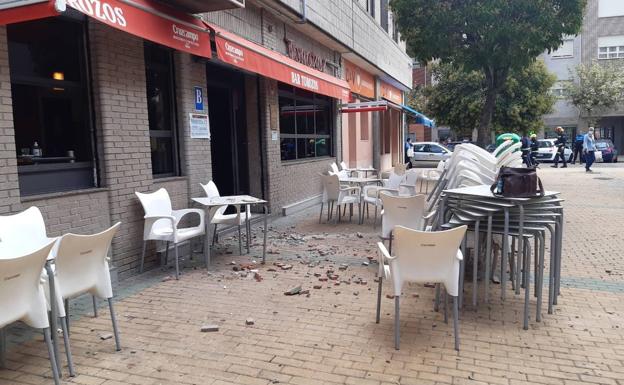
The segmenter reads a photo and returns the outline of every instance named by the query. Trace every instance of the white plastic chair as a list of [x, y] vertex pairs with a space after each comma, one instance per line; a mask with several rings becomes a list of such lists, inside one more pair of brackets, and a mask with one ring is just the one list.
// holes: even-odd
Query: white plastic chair
[[405, 173], [405, 177], [404, 182], [400, 184], [399, 189], [399, 195], [415, 195], [419, 193], [419, 191], [416, 191], [418, 183], [419, 177], [419, 172], [415, 169], [408, 169]]
[[349, 172], [343, 169], [344, 170], [340, 170], [335, 162], [332, 162], [330, 165], [331, 173], [335, 174], [336, 175], [340, 178], [345, 178], [349, 177]]
[[350, 219], [352, 215], [352, 205], [357, 202], [358, 206], [358, 220], [361, 221], [361, 191], [359, 187], [350, 187], [342, 186], [337, 175], [320, 175], [323, 186], [323, 195], [321, 204], [321, 208], [319, 216], [319, 224], [321, 221], [324, 205], [327, 204], [328, 212], [328, 222], [331, 217], [334, 203], [337, 204], [338, 214], [337, 221], [340, 221], [341, 215], [341, 211], [340, 206], [349, 204], [351, 208], [350, 213]]
[[[151, 240], [162, 241], [166, 241], [166, 252], [165, 261], [166, 261], [170, 242], [174, 243], [176, 274], [176, 279], [179, 279], [179, 267], [178, 244], [192, 238], [205, 235], [204, 211], [200, 209], [191, 209], [173, 210], [170, 198], [166, 189], [162, 188], [152, 193], [145, 193], [135, 192], [142, 205], [145, 212], [144, 220], [145, 218], [143, 240], [144, 240], [140, 266], [140, 272], [143, 271], [147, 242]], [[199, 217], [199, 223], [196, 227], [178, 228], [179, 223], [187, 214], [197, 214]]]
[[368, 213], [368, 204], [373, 204], [375, 208], [373, 228], [376, 228], [377, 216], [378, 209], [383, 207], [380, 197], [380, 193], [384, 191], [389, 192], [398, 196], [401, 185], [405, 182], [406, 174], [398, 175], [393, 170], [390, 174], [388, 179], [382, 181], [382, 186], [376, 185], [372, 185], [364, 186], [363, 195], [363, 200], [365, 204], [365, 208]]
[[54, 269], [57, 300], [61, 307], [65, 304], [66, 313], [69, 313], [69, 299], [88, 293], [94, 297], [108, 300], [117, 352], [121, 350], [118, 328], [112, 301], [113, 294], [109, 268], [109, 259], [108, 254], [112, 240], [121, 223], [117, 223], [105, 231], [91, 235], [80, 235], [69, 233], [62, 236], [58, 242], [58, 248], [56, 256]]
[[388, 240], [389, 244], [389, 251], [392, 252], [393, 231], [396, 226], [403, 226], [411, 229], [420, 230], [426, 230], [425, 226], [426, 222], [434, 213], [425, 216], [425, 196], [421, 194], [410, 196], [396, 196], [383, 192], [379, 195], [383, 203], [382, 222], [381, 236], [382, 240]]
[[[50, 241], [34, 251], [23, 254], [14, 254], [14, 249], [3, 241], [0, 244], [0, 310], [0, 330], [15, 321], [21, 321], [31, 327], [43, 330], [44, 338], [46, 343], [54, 381], [56, 385], [60, 384], [59, 371], [51, 339], [51, 333], [48, 317], [46, 300], [40, 277], [47, 258], [55, 242]], [[4, 364], [4, 348], [3, 345], [0, 349], [0, 364]]]
[[[453, 297], [453, 314], [455, 341], [455, 350], [459, 350], [458, 305], [460, 261], [464, 258], [459, 248], [468, 226], [461, 226], [451, 230], [436, 232], [427, 232], [411, 229], [401, 226], [396, 226], [394, 230], [395, 251], [392, 257], [382, 242], [378, 243], [381, 256], [379, 263], [379, 280], [377, 310], [377, 324], [379, 320], [383, 278], [391, 280], [395, 299], [395, 349], [399, 350], [400, 322], [399, 302], [404, 282], [414, 282], [423, 283], [430, 282], [443, 284], [447, 293]], [[446, 300], [447, 296], [445, 293], [445, 323], [446, 321]]]
[[[247, 248], [249, 248], [250, 232], [250, 228], [247, 226], [252, 216], [250, 208], [250, 205], [246, 205], [244, 213], [240, 211], [240, 207], [235, 207], [237, 212], [233, 214], [224, 214], [228, 206], [221, 206], [210, 210], [210, 223], [214, 225], [213, 239], [213, 246], [218, 237], [217, 231], [218, 225], [223, 225], [238, 226], [239, 253], [242, 253], [242, 248], [241, 225], [246, 224], [246, 236]], [[221, 196], [216, 185], [213, 181], [209, 181], [206, 185], [200, 183], [207, 197], [212, 198], [217, 198]]]
[[341, 161], [340, 164], [341, 169], [345, 171], [349, 171], [349, 169], [346, 163], [347, 162]]
[[[42, 247], [52, 242], [52, 248], [47, 258], [53, 259], [56, 254], [58, 243], [55, 242], [58, 238], [51, 238], [47, 236], [46, 228], [43, 216], [38, 207], [33, 206], [21, 212], [12, 215], [0, 216], [0, 247], [6, 255], [6, 253], [13, 255], [23, 255], [32, 252], [33, 249]], [[57, 304], [58, 316], [60, 320], [61, 327], [64, 331], [68, 330], [69, 324], [62, 301]], [[74, 369], [71, 354], [71, 349], [65, 331], [64, 336], [64, 340], [70, 376], [74, 376]], [[43, 284], [43, 289], [46, 293], [49, 289], [48, 276], [46, 272], [42, 269], [40, 273]], [[60, 373], [61, 368], [60, 357], [57, 357], [57, 371]], [[53, 342], [54, 340], [56, 345], [56, 335], [52, 334]], [[93, 298], [94, 313], [96, 311], [95, 302]], [[55, 352], [59, 353], [56, 347]], [[46, 294], [46, 298], [50, 297]]]

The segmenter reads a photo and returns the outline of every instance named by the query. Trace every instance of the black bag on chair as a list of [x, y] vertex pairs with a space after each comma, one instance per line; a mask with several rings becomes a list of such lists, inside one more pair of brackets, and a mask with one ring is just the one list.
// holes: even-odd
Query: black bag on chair
[[544, 196], [544, 190], [541, 181], [534, 168], [520, 168], [502, 167], [497, 176], [494, 183], [489, 189], [496, 195], [511, 198], [528, 198]]

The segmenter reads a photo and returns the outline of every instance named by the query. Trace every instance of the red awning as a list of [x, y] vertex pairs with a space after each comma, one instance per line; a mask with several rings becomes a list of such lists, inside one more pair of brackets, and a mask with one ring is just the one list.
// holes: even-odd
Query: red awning
[[[171, 48], [207, 58], [211, 58], [210, 32], [199, 18], [152, 0], [66, 0], [67, 7], [72, 8], [112, 27]], [[60, 15], [55, 8], [56, 0], [48, 0], [37, 4], [0, 10], [0, 24], [8, 24], [40, 18]]]
[[208, 26], [215, 31], [215, 37], [218, 58], [227, 63], [246, 70], [292, 85], [296, 87], [344, 101], [348, 101], [350, 96], [349, 86], [347, 82], [299, 63], [284, 55], [247, 40], [213, 25]]
[[25, 5], [14, 5], [10, 7], [0, 9], [0, 25], [4, 25], [22, 22], [56, 16], [63, 11], [64, 2], [60, 2], [53, 0], [42, 0], [38, 2], [30, 2]]

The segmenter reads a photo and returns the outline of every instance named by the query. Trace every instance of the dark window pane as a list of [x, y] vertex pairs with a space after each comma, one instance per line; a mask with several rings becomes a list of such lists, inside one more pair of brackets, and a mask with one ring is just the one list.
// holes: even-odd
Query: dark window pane
[[144, 53], [146, 72], [146, 94], [148, 106], [148, 116], [151, 141], [152, 169], [154, 175], [174, 175], [178, 173], [176, 156], [174, 94], [172, 50], [150, 43], [145, 43]]
[[282, 138], [280, 143], [281, 149], [281, 160], [292, 160], [296, 159], [296, 139], [292, 138]]
[[315, 106], [312, 104], [307, 104], [303, 105], [301, 102], [297, 101], [297, 111], [296, 115], [297, 123], [297, 134], [314, 134], [314, 122]]
[[173, 174], [175, 169], [173, 157], [173, 146], [171, 137], [151, 137], [150, 140], [151, 148], [152, 170], [153, 174]]
[[281, 96], [279, 97], [280, 121], [280, 133], [294, 134], [296, 133], [295, 126], [295, 119], [296, 109], [294, 100], [291, 98]]
[[315, 139], [311, 138], [297, 138], [297, 151], [299, 159], [304, 158], [315, 157]]
[[84, 52], [83, 45], [83, 28], [82, 23], [70, 22], [56, 18], [47, 19], [9, 25], [7, 29], [9, 37], [10, 67], [12, 77], [34, 77], [49, 80], [81, 81], [83, 77]]
[[316, 135], [331, 135], [331, 125], [329, 119], [331, 114], [329, 106], [319, 105], [317, 110], [316, 117]]
[[331, 155], [331, 139], [329, 138], [319, 138], [317, 139], [316, 140], [316, 155], [317, 157], [322, 156], [327, 156]]

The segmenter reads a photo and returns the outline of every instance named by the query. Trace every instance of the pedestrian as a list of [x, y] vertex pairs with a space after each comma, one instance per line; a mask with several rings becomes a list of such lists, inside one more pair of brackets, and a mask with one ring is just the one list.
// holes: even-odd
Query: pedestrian
[[558, 134], [558, 138], [555, 142], [555, 146], [557, 147], [556, 151], [557, 151], [554, 159], [554, 163], [551, 167], [558, 168], [559, 159], [561, 159], [563, 163], [562, 168], [567, 168], [567, 161], [565, 157], [565, 148], [567, 140], [564, 129], [560, 126], [555, 129]]
[[527, 135], [525, 134], [524, 134], [521, 139], [521, 151], [523, 163], [525, 163], [528, 167], [532, 167], [532, 165], [530, 153], [530, 141]]
[[539, 163], [536, 158], [538, 153], [539, 145], [536, 134], [531, 134], [530, 139], [530, 157], [531, 163], [535, 168], [539, 168]]
[[585, 158], [585, 164], [586, 172], [592, 172], [591, 167], [595, 160], [595, 153], [596, 149], [594, 133], [594, 128], [589, 126], [588, 133], [584, 136], [583, 147], [583, 151]]
[[582, 164], [582, 157], [583, 149], [584, 135], [579, 133], [580, 134], [576, 135], [575, 140], [573, 146], [573, 158], [571, 164], [575, 164], [578, 156], [578, 160], [579, 164]]
[[414, 155], [413, 150], [413, 144], [411, 143], [411, 139], [409, 136], [406, 140], [405, 145], [405, 163], [407, 167], [405, 168], [412, 168], [412, 164], [411, 159]]

